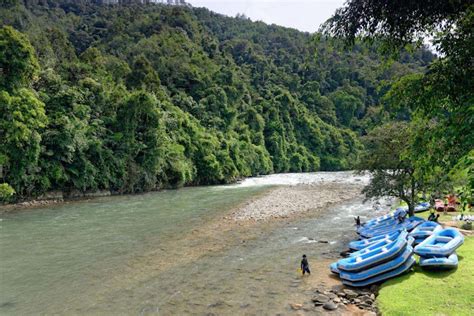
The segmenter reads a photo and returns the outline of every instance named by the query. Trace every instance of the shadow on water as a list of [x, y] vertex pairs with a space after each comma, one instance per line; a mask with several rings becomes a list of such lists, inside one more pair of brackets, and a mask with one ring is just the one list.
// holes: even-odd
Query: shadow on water
[[0, 304], [0, 309], [7, 309], [12, 308], [14, 307], [16, 303], [12, 302], [5, 302]]

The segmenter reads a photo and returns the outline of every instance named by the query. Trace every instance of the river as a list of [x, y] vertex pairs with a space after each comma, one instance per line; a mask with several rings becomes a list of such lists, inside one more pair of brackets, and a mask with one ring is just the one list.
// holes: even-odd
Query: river
[[[248, 179], [237, 185], [200, 187], [149, 193], [141, 195], [107, 197], [43, 208], [3, 214], [0, 223], [0, 254], [1, 258], [0, 315], [59, 314], [162, 315], [191, 314], [202, 315], [261, 314], [288, 313], [287, 297], [295, 291], [296, 272], [301, 254], [306, 253], [311, 261], [332, 256], [345, 248], [345, 243], [353, 237], [353, 215], [372, 216], [381, 211], [374, 211], [371, 203], [363, 203], [361, 198], [334, 207], [314, 217], [280, 221], [276, 224], [264, 224], [228, 229], [210, 225], [236, 205], [265, 192], [273, 185], [293, 185], [301, 183], [348, 182], [367, 181], [347, 172], [274, 175]], [[329, 243], [317, 243], [320, 239]]]

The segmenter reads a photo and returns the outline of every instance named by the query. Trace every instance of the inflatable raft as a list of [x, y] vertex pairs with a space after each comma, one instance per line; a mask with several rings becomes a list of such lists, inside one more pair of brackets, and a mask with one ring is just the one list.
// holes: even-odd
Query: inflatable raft
[[[371, 244], [368, 246], [362, 249], [349, 254], [350, 257], [355, 257], [360, 256], [364, 254], [385, 246], [387, 246], [399, 237], [397, 234], [394, 238], [387, 237]], [[414, 238], [410, 237], [408, 237], [408, 245], [412, 245], [414, 241]]]
[[419, 217], [413, 216], [407, 219], [406, 219], [401, 223], [400, 223], [393, 225], [376, 229], [369, 229], [359, 232], [360, 235], [365, 238], [370, 238], [379, 235], [384, 234], [388, 234], [395, 231], [404, 229], [408, 231], [410, 231], [420, 224], [425, 221], [425, 220]]
[[338, 268], [337, 267], [337, 263], [339, 262], [335, 261], [337, 262], [332, 262], [334, 263], [330, 264], [330, 271], [335, 274], [339, 274], [340, 272]]
[[389, 234], [384, 234], [378, 235], [368, 239], [357, 240], [349, 242], [349, 248], [353, 250], [360, 250], [369, 246], [384, 239], [396, 239], [400, 233], [400, 231], [396, 231]]
[[358, 256], [345, 258], [338, 261], [337, 268], [338, 270], [353, 271], [360, 271], [374, 266], [391, 259], [398, 255], [406, 246], [408, 242], [407, 237], [408, 233], [405, 231], [398, 236], [398, 238], [385, 246], [375, 249], [371, 251]]
[[430, 209], [431, 206], [429, 202], [421, 202], [415, 206], [414, 211], [415, 213], [420, 212], [422, 212]]
[[457, 229], [453, 228], [446, 228], [433, 233], [432, 235], [415, 247], [415, 253], [423, 257], [447, 257], [453, 253], [458, 247], [462, 245], [464, 241], [464, 237]]
[[431, 221], [425, 221], [417, 226], [409, 235], [415, 239], [415, 243], [420, 243], [433, 234], [433, 233], [438, 231], [442, 229], [442, 226], [435, 222]]
[[425, 257], [420, 257], [419, 265], [422, 267], [435, 268], [449, 269], [453, 269], [457, 267], [458, 265], [458, 258], [456, 252], [454, 252], [448, 257], [433, 257], [429, 258]]
[[373, 267], [369, 269], [358, 272], [350, 272], [341, 270], [339, 275], [341, 279], [355, 282], [364, 280], [369, 279], [381, 274], [386, 273], [397, 268], [403, 264], [411, 257], [413, 253], [413, 248], [408, 245], [405, 248], [398, 256], [391, 260], [381, 264]]
[[410, 269], [414, 265], [415, 261], [414, 256], [410, 256], [403, 264], [396, 268], [387, 272], [383, 273], [367, 279], [360, 281], [350, 281], [342, 278], [342, 283], [349, 286], [358, 287], [362, 287], [366, 286], [386, 280], [402, 274]]
[[375, 225], [382, 224], [383, 222], [392, 220], [397, 219], [399, 215], [405, 216], [406, 215], [406, 211], [402, 208], [398, 208], [392, 213], [387, 214], [373, 219], [368, 221], [361, 226], [366, 228]]

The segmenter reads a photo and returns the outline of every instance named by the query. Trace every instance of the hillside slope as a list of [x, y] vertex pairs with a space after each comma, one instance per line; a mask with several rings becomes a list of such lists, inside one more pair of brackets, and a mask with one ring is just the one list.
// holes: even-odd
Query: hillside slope
[[[68, 1], [12, 0], [4, 3], [0, 13], [0, 22], [13, 28], [3, 28], [0, 39], [3, 56], [15, 56], [1, 61], [4, 69], [15, 70], [18, 65], [31, 64], [31, 71], [22, 78], [8, 78], [9, 83], [0, 84], [4, 106], [0, 113], [0, 130], [7, 136], [1, 139], [0, 164], [3, 168], [0, 180], [13, 188], [17, 198], [34, 196], [50, 190], [75, 191], [111, 190], [120, 193], [138, 192], [166, 187], [230, 182], [240, 177], [279, 172], [349, 169], [357, 162], [361, 149], [357, 136], [381, 122], [386, 114], [380, 100], [393, 79], [405, 74], [422, 71], [433, 58], [430, 52], [422, 50], [402, 55], [403, 62], [385, 63], [379, 56], [376, 46], [357, 45], [349, 51], [330, 39], [322, 39], [295, 30], [240, 18], [229, 18], [201, 9], [152, 4], [144, 5], [99, 5], [86, 1]], [[22, 137], [15, 137], [19, 124], [25, 124]], [[23, 47], [25, 54], [15, 54], [19, 47]], [[31, 116], [31, 106], [38, 112]], [[17, 110], [23, 115], [12, 115]]]

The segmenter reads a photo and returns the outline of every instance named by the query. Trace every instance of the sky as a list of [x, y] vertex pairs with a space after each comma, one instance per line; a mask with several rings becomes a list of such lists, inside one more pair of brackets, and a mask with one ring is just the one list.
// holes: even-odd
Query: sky
[[205, 7], [215, 12], [234, 17], [239, 13], [244, 14], [252, 20], [256, 21], [260, 20], [270, 24], [274, 23], [283, 26], [295, 28], [302, 31], [311, 32], [317, 31], [320, 24], [324, 22], [333, 15], [336, 9], [342, 6], [345, 0], [187, 0], [185, 1], [195, 7]]

